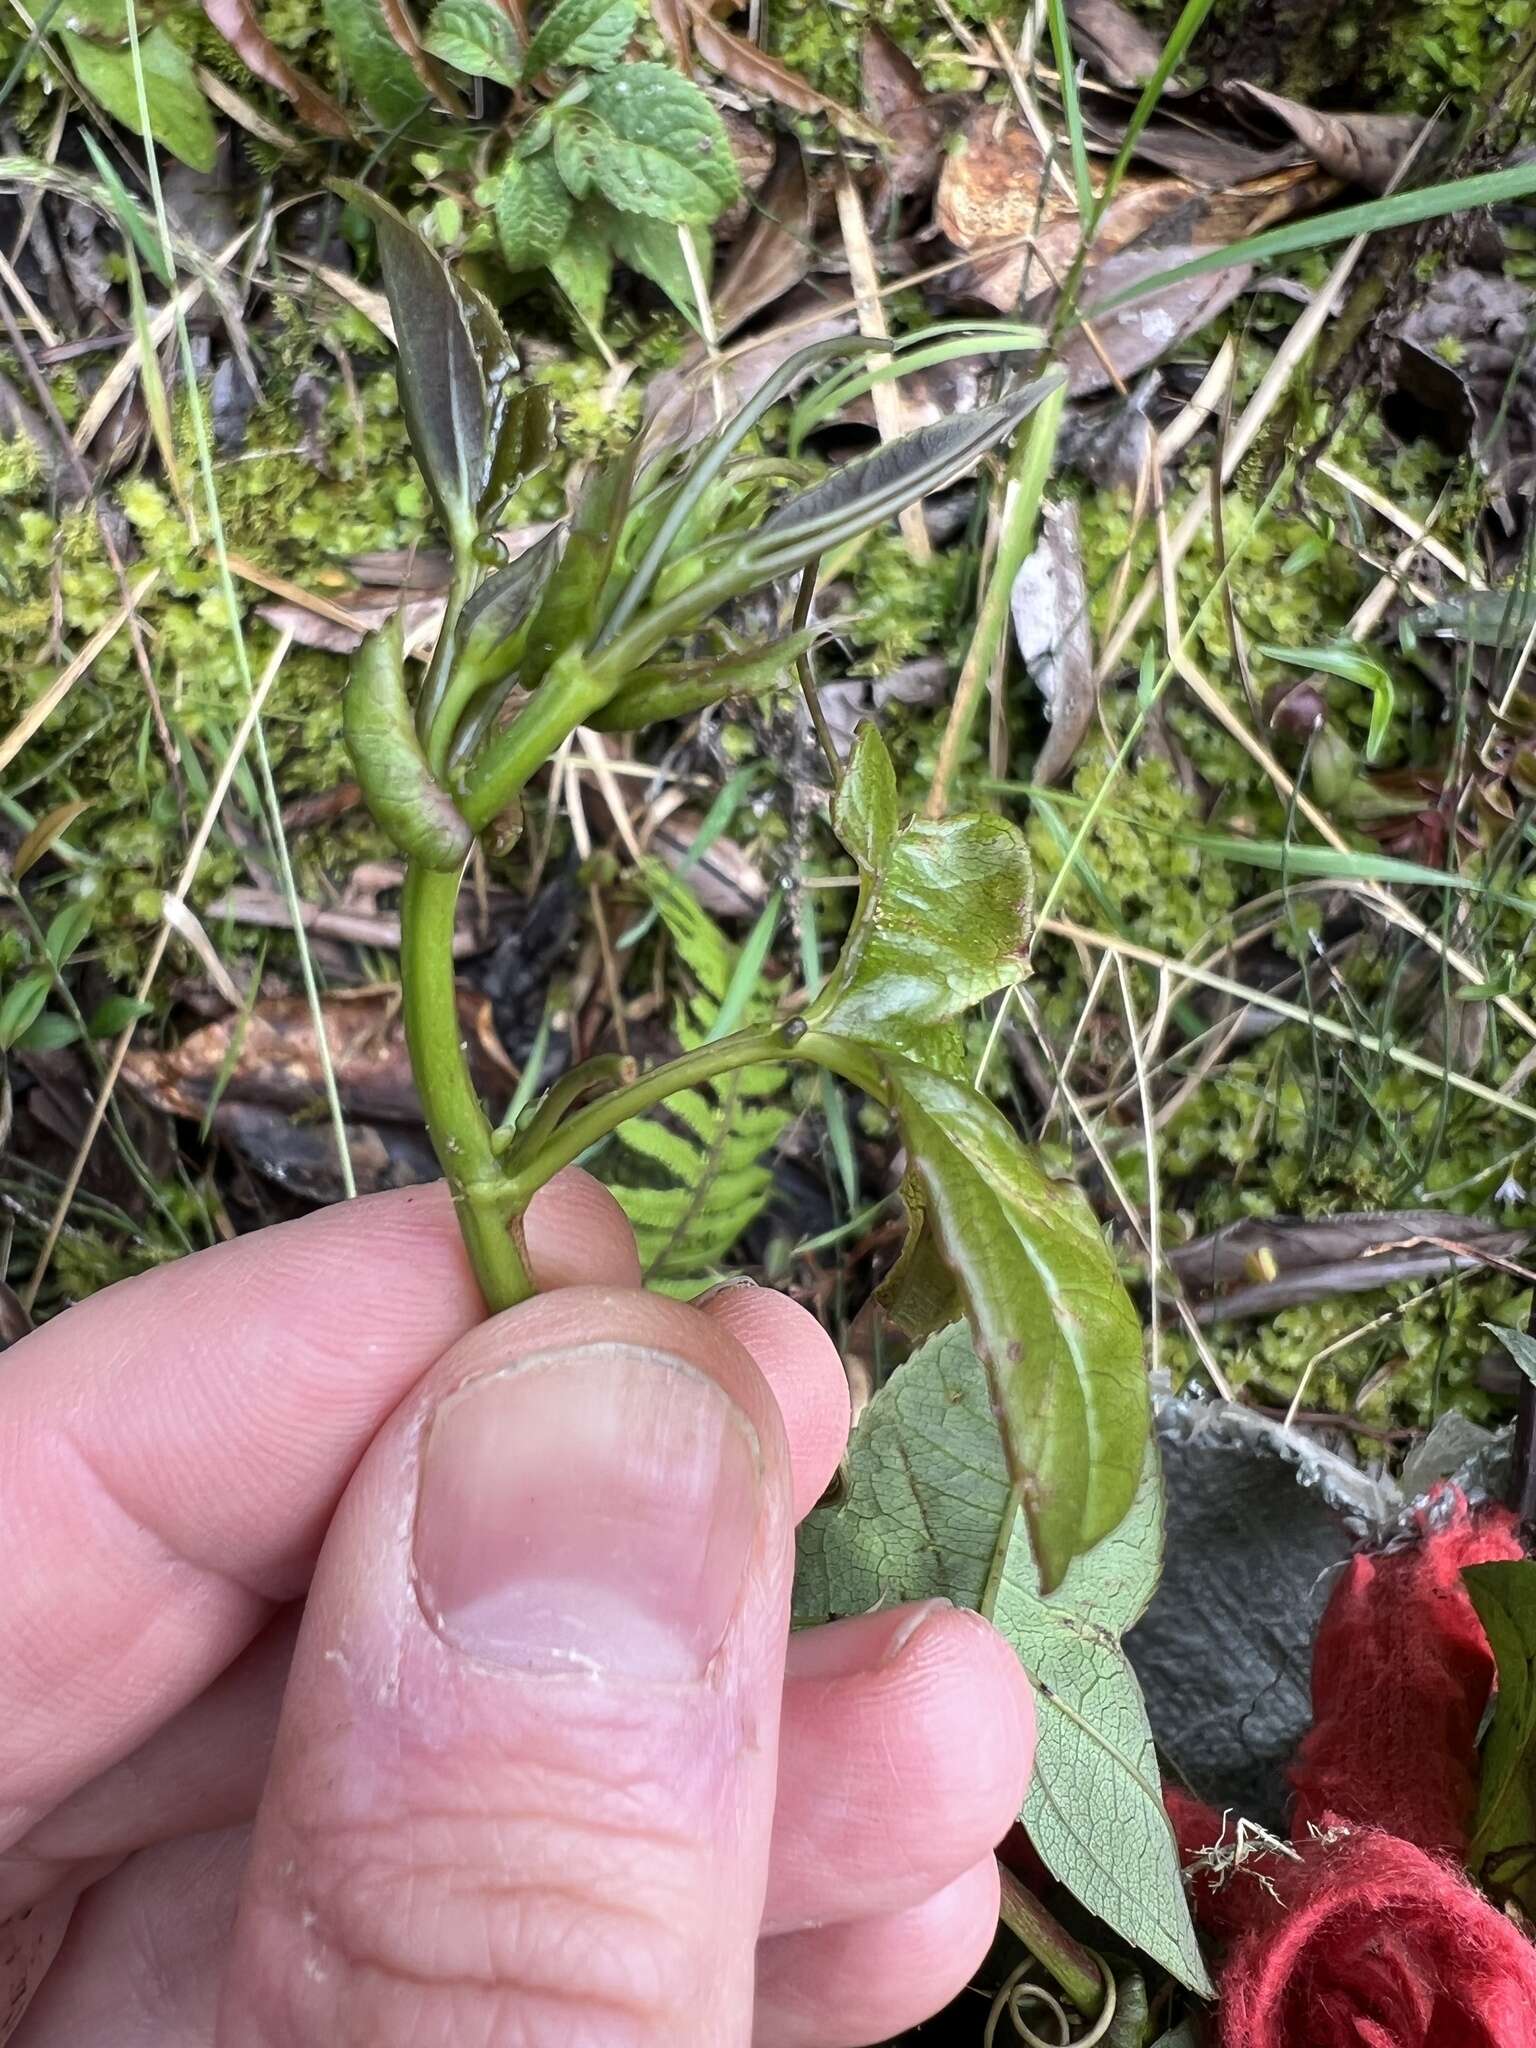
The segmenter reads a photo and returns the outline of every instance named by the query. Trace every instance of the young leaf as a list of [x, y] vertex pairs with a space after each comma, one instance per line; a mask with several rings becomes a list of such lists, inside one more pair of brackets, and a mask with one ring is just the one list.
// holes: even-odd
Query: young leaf
[[634, 32], [637, 11], [635, 0], [558, 0], [531, 40], [525, 66], [527, 76], [534, 77], [553, 66], [580, 67], [598, 72], [618, 64]]
[[962, 1292], [977, 1349], [988, 1366], [1005, 1459], [1018, 1485], [1045, 1591], [1058, 1587], [1073, 1559], [1104, 1537], [1125, 1516], [1134, 1493], [1149, 1428], [1149, 1400], [1139, 1323], [1089, 1205], [1075, 1186], [1049, 1178], [995, 1107], [965, 1082], [889, 1054], [881, 1060], [887, 1091], [924, 1204], [924, 1215]]
[[412, 63], [392, 33], [377, 0], [321, 0], [325, 22], [335, 40], [343, 77], [349, 80], [370, 115], [388, 132], [408, 128], [421, 114], [431, 97]]
[[665, 720], [684, 717], [727, 698], [770, 689], [785, 681], [793, 663], [817, 641], [819, 629], [809, 629], [769, 645], [712, 660], [656, 665], [635, 671], [607, 706], [588, 721], [594, 729], [606, 731], [637, 730]]
[[129, 1024], [152, 1013], [152, 1004], [120, 992], [106, 997], [91, 1014], [86, 1027], [91, 1038], [114, 1038]]
[[356, 183], [337, 180], [335, 188], [345, 200], [366, 213], [375, 227], [383, 275], [398, 339], [400, 397], [411, 442], [446, 529], [456, 545], [471, 545], [479, 532], [476, 511], [489, 467], [493, 387], [508, 374], [513, 362], [510, 344], [493, 309], [479, 294], [455, 279], [445, 262], [390, 204]]
[[1055, 373], [1038, 379], [995, 404], [943, 418], [875, 449], [868, 455], [840, 467], [820, 483], [786, 501], [764, 523], [751, 546], [755, 573], [777, 575], [799, 562], [881, 522], [924, 495], [947, 486], [972, 467], [1059, 386], [1061, 378]]
[[504, 163], [495, 181], [493, 204], [497, 233], [503, 259], [514, 272], [543, 268], [558, 253], [570, 230], [574, 211], [572, 198], [551, 152], [527, 158], [511, 157]]
[[513, 88], [521, 77], [521, 60], [517, 34], [505, 11], [492, 0], [439, 0], [424, 41], [425, 50], [468, 76], [486, 78]]
[[364, 799], [371, 814], [401, 852], [430, 869], [456, 873], [468, 855], [473, 836], [448, 792], [437, 783], [417, 736], [404, 684], [402, 627], [398, 613], [357, 653], [344, 699], [344, 732]]
[[997, 813], [971, 813], [898, 825], [895, 774], [876, 728], [862, 726], [833, 812], [836, 830], [862, 871], [859, 908], [837, 969], [805, 1013], [808, 1026], [958, 1071], [958, 1047], [943, 1029], [976, 1003], [1023, 978], [1033, 892], [1031, 863], [1023, 834]]
[[527, 629], [559, 557], [559, 534], [553, 530], [489, 577], [468, 602], [461, 617], [456, 663], [483, 683], [498, 681], [515, 667], [527, 638]]
[[560, 166], [566, 176], [566, 156], [577, 159], [589, 184], [618, 209], [680, 224], [709, 225], [740, 193], [739, 175], [720, 116], [698, 88], [664, 64], [642, 62], [625, 65], [596, 79], [583, 105], [560, 128], [558, 138], [570, 136]]
[[555, 451], [553, 409], [547, 392], [542, 386], [531, 386], [504, 395], [493, 425], [495, 448], [479, 508], [482, 523], [491, 522], [514, 491], [547, 466]]
[[1468, 1869], [1512, 1890], [1527, 1914], [1536, 1910], [1536, 1870], [1527, 1851], [1536, 1838], [1536, 1562], [1528, 1559], [1476, 1565], [1461, 1573], [1497, 1663], [1498, 1687], [1493, 1719], [1484, 1748], [1479, 1806], [1467, 1860]]
[[[153, 139], [195, 170], [208, 173], [213, 168], [217, 147], [217, 130], [187, 54], [163, 27], [156, 27], [140, 37], [139, 47], [149, 124]], [[138, 91], [131, 45], [96, 42], [67, 28], [60, 34], [80, 83], [112, 118], [136, 134], [141, 134]]]
[[1122, 1522], [1072, 1566], [1053, 1594], [1041, 1593], [999, 1445], [986, 1376], [961, 1325], [934, 1336], [894, 1373], [863, 1412], [849, 1446], [847, 1491], [840, 1505], [815, 1509], [800, 1530], [794, 1603], [796, 1621], [808, 1623], [936, 1596], [991, 1614], [1037, 1685], [1037, 1753], [1022, 1818], [1036, 1848], [1055, 1876], [1112, 1929], [1203, 1996], [1210, 1992], [1182, 1889], [1176, 1845], [1162, 1804], [1155, 1754], [1140, 1690], [1119, 1641], [1150, 1600], [1162, 1561], [1161, 1490], [1155, 1446], [1144, 1445], [1133, 1498]]

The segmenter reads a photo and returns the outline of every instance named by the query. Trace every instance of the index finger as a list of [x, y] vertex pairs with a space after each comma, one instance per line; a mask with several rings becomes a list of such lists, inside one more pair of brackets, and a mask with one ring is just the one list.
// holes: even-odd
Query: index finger
[[[117, 1285], [47, 1325], [8, 1352], [0, 1376], [0, 1494], [6, 1570], [0, 1601], [0, 1848], [14, 1841], [59, 1799], [136, 1745], [205, 1686], [255, 1634], [275, 1605], [302, 1594], [335, 1505], [372, 1436], [425, 1369], [484, 1314], [444, 1187], [373, 1196], [253, 1235]], [[531, 1265], [546, 1285], [593, 1279], [638, 1286], [634, 1243], [611, 1195], [576, 1173], [546, 1187], [526, 1220]]]

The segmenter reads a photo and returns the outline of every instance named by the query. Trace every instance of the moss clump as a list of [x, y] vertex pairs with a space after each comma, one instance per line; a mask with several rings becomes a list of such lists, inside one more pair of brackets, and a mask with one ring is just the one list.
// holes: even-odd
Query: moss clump
[[[797, 3], [768, 9], [768, 42], [772, 52], [822, 91], [856, 105], [860, 89], [860, 49], [866, 33], [880, 27], [919, 65], [931, 90], [949, 90], [967, 86], [971, 74], [959, 57], [959, 44], [935, 13], [931, 0], [801, 0]], [[983, 0], [955, 0], [953, 15], [984, 36], [989, 21], [1016, 39], [1026, 10], [1023, 0], [1005, 0], [991, 7]], [[936, 42], [951, 54], [934, 57]]]

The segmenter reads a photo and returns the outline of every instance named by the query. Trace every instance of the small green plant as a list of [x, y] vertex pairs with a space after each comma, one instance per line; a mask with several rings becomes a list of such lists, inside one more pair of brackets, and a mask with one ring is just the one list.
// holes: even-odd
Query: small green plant
[[724, 125], [707, 96], [691, 81], [664, 63], [622, 61], [636, 27], [637, 0], [556, 0], [523, 49], [514, 26], [495, 0], [438, 0], [424, 44], [429, 52], [464, 75], [516, 90], [535, 81], [554, 84], [553, 96], [529, 114], [511, 151], [477, 195], [494, 219], [502, 257], [514, 273], [548, 269], [586, 326], [599, 328], [615, 259], [654, 281], [689, 318], [698, 318], [694, 279], [704, 274], [712, 249], [705, 230], [738, 195], [741, 183]]
[[744, 446], [763, 416], [809, 369], [866, 343], [820, 343], [785, 366], [700, 446], [648, 449], [643, 436], [592, 474], [567, 525], [509, 563], [492, 535], [507, 496], [551, 455], [551, 420], [543, 393], [518, 386], [512, 348], [497, 316], [389, 206], [358, 186], [343, 194], [372, 217], [400, 348], [399, 385], [411, 438], [450, 545], [454, 569], [444, 628], [414, 705], [408, 702], [399, 629], [382, 631], [358, 655], [346, 697], [346, 732], [368, 806], [406, 857], [402, 958], [407, 1039], [430, 1129], [489, 1308], [509, 1307], [531, 1292], [518, 1227], [535, 1190], [625, 1123], [668, 1100], [699, 1101], [731, 1074], [805, 1061], [856, 1086], [891, 1113], [906, 1149], [910, 1242], [891, 1282], [892, 1309], [920, 1337], [965, 1311], [989, 1374], [1006, 1464], [1047, 1591], [1130, 1510], [1146, 1445], [1149, 1406], [1138, 1322], [1092, 1214], [1077, 1189], [1051, 1180], [996, 1109], [964, 1078], [961, 1015], [1024, 975], [1032, 876], [1022, 833], [996, 814], [903, 820], [893, 766], [874, 727], [861, 729], [833, 796], [832, 823], [861, 876], [857, 910], [838, 966], [800, 1011], [705, 1034], [673, 1061], [638, 1076], [610, 1058], [575, 1067], [504, 1127], [493, 1128], [473, 1084], [460, 1040], [451, 939], [461, 875], [475, 838], [510, 845], [528, 783], [579, 726], [631, 731], [777, 679], [810, 643], [800, 631], [767, 646], [740, 646], [718, 615], [729, 601], [812, 567], [819, 557], [962, 476], [1061, 386], [1051, 372], [978, 410], [942, 420], [796, 490], [804, 466], [767, 460]]

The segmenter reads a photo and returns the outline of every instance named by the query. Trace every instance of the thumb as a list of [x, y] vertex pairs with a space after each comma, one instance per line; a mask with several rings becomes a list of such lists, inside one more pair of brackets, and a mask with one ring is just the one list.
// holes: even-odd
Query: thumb
[[787, 1454], [774, 1396], [741, 1346], [697, 1310], [641, 1292], [576, 1288], [541, 1297], [483, 1324], [452, 1349], [383, 1429], [351, 1485], [324, 1546], [305, 1616], [253, 1849], [217, 2034], [218, 2048], [475, 2048], [502, 2042], [533, 2048], [745, 2048], [751, 2037], [753, 1956], [766, 1876], [786, 1635], [792, 1522]]

